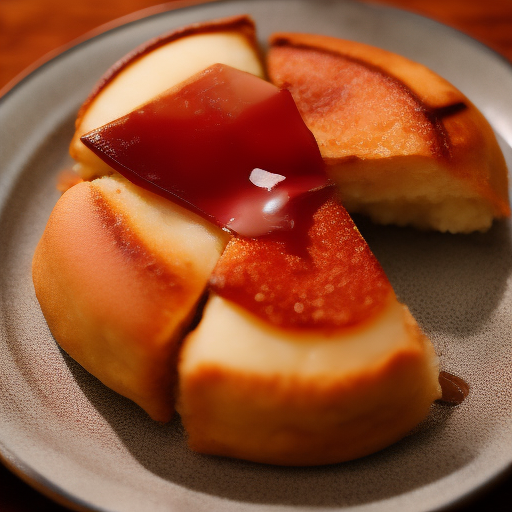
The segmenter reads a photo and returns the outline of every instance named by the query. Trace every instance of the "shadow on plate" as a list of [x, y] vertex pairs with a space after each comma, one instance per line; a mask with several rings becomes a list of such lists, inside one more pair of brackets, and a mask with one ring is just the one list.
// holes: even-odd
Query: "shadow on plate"
[[448, 233], [424, 232], [409, 228], [390, 226], [379, 226], [360, 216], [354, 216], [355, 222], [386, 272], [400, 300], [407, 305], [426, 333], [444, 333], [448, 335], [467, 336], [479, 332], [501, 301], [507, 285], [507, 279], [512, 269], [512, 247], [510, 231], [510, 221], [497, 221], [488, 232], [452, 235]]
[[166, 426], [152, 421], [137, 406], [106, 388], [69, 357], [65, 356], [66, 363], [86, 396], [98, 411], [109, 423], [116, 434], [136, 460], [151, 473], [180, 486], [203, 493], [240, 502], [278, 505], [340, 507], [375, 502], [404, 494], [441, 479], [467, 465], [480, 450], [477, 444], [468, 445], [462, 436], [450, 432], [452, 415], [458, 413], [456, 409], [435, 404], [428, 419], [406, 438], [393, 446], [369, 457], [345, 463], [321, 467], [296, 468], [280, 467], [194, 453], [186, 446], [186, 436], [178, 415]]

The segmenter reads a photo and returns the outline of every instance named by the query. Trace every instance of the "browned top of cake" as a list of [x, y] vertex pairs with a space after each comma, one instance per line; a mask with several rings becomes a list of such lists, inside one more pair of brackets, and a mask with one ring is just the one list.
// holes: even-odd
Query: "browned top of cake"
[[380, 265], [343, 207], [333, 200], [327, 200], [313, 215], [304, 238], [300, 232], [295, 238], [293, 232], [254, 239], [235, 237], [229, 243], [214, 271], [211, 280], [212, 287], [218, 294], [239, 304], [266, 321], [283, 328], [336, 330], [354, 326], [372, 317], [383, 308], [389, 298], [394, 296], [391, 286]]
[[387, 51], [360, 43], [324, 36], [304, 34], [280, 33], [271, 37], [268, 58], [269, 77], [276, 85], [290, 90], [306, 123], [314, 134], [326, 163], [333, 165], [349, 158], [376, 159], [410, 156], [437, 160], [442, 168], [490, 202], [497, 218], [510, 215], [506, 164], [491, 127], [480, 112], [458, 89], [423, 65]]

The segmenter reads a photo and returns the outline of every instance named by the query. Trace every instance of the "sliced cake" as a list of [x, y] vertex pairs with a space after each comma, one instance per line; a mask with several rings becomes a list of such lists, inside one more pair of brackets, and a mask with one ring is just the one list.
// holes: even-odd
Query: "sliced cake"
[[73, 186], [60, 199], [54, 208], [33, 259], [33, 279], [37, 298], [52, 334], [66, 352], [107, 386], [137, 403], [154, 419], [168, 422], [174, 410], [175, 364], [178, 346], [186, 328], [190, 325], [213, 269], [229, 238], [228, 234], [197, 215], [154, 194], [143, 190], [120, 177], [105, 177]]
[[305, 122], [315, 136], [326, 164], [328, 175], [337, 183], [341, 200], [349, 211], [367, 214], [377, 223], [405, 225], [456, 233], [487, 230], [495, 219], [508, 217], [510, 213], [506, 164], [492, 129], [481, 113], [463, 94], [445, 80], [423, 66], [398, 55], [360, 43], [324, 36], [278, 32], [271, 38], [268, 56], [268, 73], [273, 83], [291, 91]]
[[[438, 357], [405, 306], [398, 301], [384, 273], [346, 211], [335, 199], [324, 168], [330, 161], [321, 152], [289, 92], [256, 77], [262, 74], [252, 22], [243, 16], [182, 29], [142, 47], [110, 69], [81, 110], [71, 148], [81, 179], [61, 182], [66, 191], [52, 213], [33, 260], [34, 289], [51, 331], [62, 348], [106, 385], [142, 406], [154, 420], [169, 421], [176, 399], [192, 450], [282, 465], [329, 464], [367, 455], [400, 439], [426, 417], [433, 401], [440, 397]], [[206, 291], [209, 295], [204, 312], [200, 302]]]
[[423, 335], [406, 307], [399, 303], [383, 271], [345, 210], [336, 201], [328, 200], [315, 212], [306, 233], [295, 233], [293, 241], [288, 236], [255, 240], [236, 237], [228, 244], [211, 278], [212, 294], [199, 325], [186, 339], [180, 356], [178, 408], [192, 449], [200, 452], [280, 465], [316, 465], [345, 461], [373, 453], [400, 439], [426, 417], [433, 401], [440, 397], [438, 361], [430, 341]]
[[237, 233], [227, 246], [210, 279], [212, 297], [197, 328], [185, 341], [178, 368], [178, 406], [192, 449], [204, 453], [232, 456], [260, 462], [291, 465], [325, 464], [355, 458], [376, 451], [401, 438], [428, 414], [431, 403], [440, 396], [437, 359], [429, 341], [424, 337], [405, 307], [399, 304], [386, 277], [345, 210], [332, 198], [333, 188], [327, 185], [320, 153], [289, 95], [255, 76], [217, 63], [126, 115], [81, 137], [84, 143], [103, 160], [131, 180], [174, 201], [182, 201], [212, 221]]
[[114, 172], [105, 163], [88, 150], [80, 141], [80, 137], [86, 133], [128, 113], [159, 94], [213, 64], [222, 63], [260, 76], [264, 73], [255, 37], [254, 22], [247, 16], [236, 16], [218, 20], [195, 24], [172, 31], [142, 44], [113, 65], [98, 82], [88, 98], [81, 107], [76, 120], [76, 130], [70, 146], [70, 154], [78, 162], [74, 169], [83, 179], [89, 179]]

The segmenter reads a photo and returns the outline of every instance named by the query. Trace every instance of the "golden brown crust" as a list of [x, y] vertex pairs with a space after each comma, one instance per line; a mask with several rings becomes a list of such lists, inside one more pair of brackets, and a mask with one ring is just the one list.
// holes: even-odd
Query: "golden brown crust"
[[[407, 169], [407, 163], [400, 160], [406, 157], [422, 158], [421, 167], [429, 166], [449, 179], [455, 179], [461, 196], [481, 200], [495, 218], [508, 217], [510, 213], [506, 164], [492, 129], [480, 112], [463, 94], [445, 80], [423, 66], [398, 55], [363, 44], [324, 36], [283, 33], [272, 36], [268, 62], [269, 76], [276, 85], [290, 89], [305, 121], [316, 137], [330, 173], [343, 190], [345, 170], [349, 180], [353, 180], [356, 159], [372, 165], [379, 160], [388, 160], [391, 167]], [[347, 73], [353, 84], [336, 84], [336, 68]], [[413, 160], [411, 164], [412, 171], [416, 168]], [[434, 180], [439, 177], [434, 174], [430, 179]], [[424, 193], [419, 186], [418, 195]]]
[[327, 36], [297, 33], [288, 33], [284, 32], [271, 35], [270, 41], [271, 48], [284, 47], [319, 49], [337, 55], [341, 55], [352, 60], [357, 61], [380, 71], [385, 75], [390, 75], [402, 83], [432, 109], [442, 108], [448, 105], [453, 105], [465, 101], [466, 97], [446, 80], [424, 66], [397, 54], [367, 44]]
[[[152, 417], [161, 421], [169, 420], [173, 410], [172, 396], [173, 382], [170, 372], [148, 372], [143, 358], [167, 360], [170, 354], [160, 348], [154, 341], [160, 333], [164, 319], [158, 308], [145, 306], [136, 290], [144, 289], [155, 295], [155, 303], [160, 302], [166, 294], [165, 287], [145, 272], [142, 265], [149, 257], [137, 240], [128, 232], [116, 227], [115, 219], [104, 200], [88, 182], [70, 188], [57, 204], [36, 250], [33, 262], [33, 279], [37, 297], [50, 329], [60, 346], [90, 372], [112, 389], [133, 400], [146, 409]], [[133, 360], [129, 357], [123, 360], [123, 344], [138, 356]], [[151, 344], [155, 354], [146, 353]], [[131, 245], [135, 245], [135, 251], [125, 250]], [[117, 248], [109, 252], [109, 245]]]
[[[172, 245], [172, 235], [162, 232], [163, 242], [160, 247], [152, 241], [153, 230], [168, 230], [163, 221], [155, 226], [142, 208], [123, 208], [119, 197], [130, 193], [120, 182], [116, 190], [114, 179], [106, 178], [114, 183], [110, 193], [95, 182], [83, 182], [70, 188], [56, 204], [35, 253], [33, 261], [33, 279], [37, 297], [50, 329], [60, 346], [91, 373], [112, 389], [136, 402], [156, 420], [169, 421], [173, 411], [173, 390], [175, 383], [174, 360], [183, 331], [190, 322], [215, 261], [198, 266], [177, 241]], [[144, 193], [140, 201], [151, 201], [152, 194]], [[156, 204], [163, 200], [155, 198]]]
[[511, 213], [508, 190], [508, 172], [505, 160], [496, 140], [493, 130], [481, 112], [467, 99], [468, 108], [454, 115], [446, 116], [443, 120], [444, 127], [450, 137], [451, 149], [450, 169], [454, 176], [467, 183], [483, 198], [492, 206], [494, 217], [499, 218], [509, 217]]
[[[408, 340], [397, 343], [384, 358], [370, 359], [365, 369], [354, 373], [341, 371], [334, 374], [327, 371], [322, 375], [301, 374], [299, 368], [294, 375], [270, 372], [263, 366], [260, 372], [246, 371], [230, 362], [226, 364], [202, 362], [190, 365], [187, 360], [199, 334], [195, 330], [186, 340], [179, 364], [180, 381], [178, 409], [187, 432], [190, 448], [201, 453], [234, 457], [257, 462], [293, 466], [330, 464], [350, 460], [373, 453], [399, 440], [427, 416], [432, 402], [441, 395], [437, 381], [437, 359], [429, 343], [404, 307], [403, 321]], [[343, 344], [344, 339], [335, 337], [328, 342]]]

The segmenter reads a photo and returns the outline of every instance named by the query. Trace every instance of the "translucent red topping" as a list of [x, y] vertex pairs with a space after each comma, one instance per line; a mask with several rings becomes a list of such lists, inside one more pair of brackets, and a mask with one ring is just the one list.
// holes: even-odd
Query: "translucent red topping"
[[294, 222], [292, 204], [296, 198], [311, 190], [323, 187], [327, 181], [321, 156], [314, 137], [304, 124], [290, 94], [255, 76], [224, 65], [216, 64], [125, 116], [83, 136], [82, 142], [108, 164], [135, 184], [180, 202], [220, 225], [246, 236], [259, 236], [277, 229], [290, 228]]
[[345, 210], [332, 199], [332, 189], [328, 187], [322, 159], [314, 137], [304, 124], [290, 94], [254, 76], [223, 65], [215, 65], [129, 114], [82, 137], [83, 142], [114, 169], [136, 184], [179, 202], [224, 227], [230, 228], [241, 236], [233, 237], [212, 275], [211, 286], [215, 292], [247, 309], [261, 318], [279, 327], [303, 329], [339, 329], [355, 325], [374, 315], [393, 292], [387, 278]]

